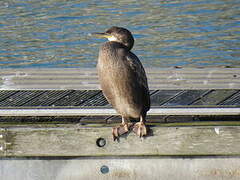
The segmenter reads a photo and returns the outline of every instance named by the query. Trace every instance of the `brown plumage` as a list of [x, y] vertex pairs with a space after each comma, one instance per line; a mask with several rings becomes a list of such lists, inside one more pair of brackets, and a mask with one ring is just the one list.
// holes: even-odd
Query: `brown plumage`
[[136, 55], [130, 51], [134, 44], [134, 40], [131, 32], [124, 28], [118, 27], [112, 27], [104, 33], [94, 33], [99, 36], [108, 38], [110, 40], [103, 44], [99, 52], [98, 62], [97, 66], [100, 84], [104, 95], [108, 101], [116, 110], [122, 117], [122, 123], [120, 126], [114, 127], [112, 132], [114, 140], [124, 133], [128, 132], [132, 124], [127, 122], [131, 118], [140, 119], [140, 122], [136, 123], [133, 128], [133, 131], [140, 137], [147, 135], [147, 130], [145, 126], [145, 120], [147, 112], [150, 107], [150, 99], [148, 85], [146, 76], [145, 71], [140, 61]]

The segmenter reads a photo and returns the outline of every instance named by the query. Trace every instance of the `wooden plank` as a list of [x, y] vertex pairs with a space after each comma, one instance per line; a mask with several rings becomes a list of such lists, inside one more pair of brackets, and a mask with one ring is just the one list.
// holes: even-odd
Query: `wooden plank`
[[[236, 155], [240, 155], [240, 126], [220, 127], [212, 126], [200, 127], [152, 127], [151, 129], [152, 135], [142, 139], [138, 137], [133, 133], [128, 134], [121, 138], [120, 138], [119, 142], [113, 141], [111, 133], [111, 127], [90, 127], [70, 126], [63, 128], [51, 128], [11, 127], [7, 127], [1, 130], [1, 147], [0, 156], [6, 157], [11, 156], [17, 157], [32, 156], [137, 156], [141, 155], [148, 156], [154, 156], [159, 155], [163, 156], [176, 155], [198, 156], [205, 155], [226, 155], [231, 156]], [[101, 141], [98, 140], [102, 137]]]
[[[93, 107], [91, 108], [4, 108], [0, 109], [0, 116], [107, 116], [118, 115], [118, 114], [113, 108], [103, 107]], [[165, 108], [153, 107], [148, 111], [148, 115], [240, 115], [240, 108], [238, 107], [174, 107], [170, 108], [170, 107]]]
[[65, 179], [74, 180], [120, 180], [124, 179], [129, 180], [144, 180], [148, 179], [157, 180], [161, 179], [168, 180], [168, 179], [175, 180], [194, 180], [198, 179], [211, 180], [240, 180], [240, 157], [229, 158], [225, 157], [185, 158], [180, 157], [178, 158], [171, 157], [161, 158], [156, 157], [152, 158], [143, 157], [139, 158], [120, 158], [122, 159], [116, 158], [95, 158], [83, 159], [79, 158], [73, 159], [36, 159], [4, 159], [0, 161], [0, 176], [5, 178], [3, 180], [15, 180], [19, 179], [30, 180], [67, 180]]
[[[15, 75], [18, 77], [33, 77], [50, 76], [54, 77], [55, 76], [59, 77], [63, 76], [82, 76], [84, 75], [89, 77], [93, 76], [97, 76], [97, 73], [96, 68], [34, 68], [30, 69], [30, 68], [25, 69], [27, 68], [22, 69], [20, 68], [14, 69], [8, 68], [6, 69], [1, 69], [0, 74], [0, 76], [8, 76]], [[204, 75], [205, 72], [209, 72], [208, 77], [216, 77], [216, 78], [222, 75], [227, 76], [229, 78], [233, 77], [234, 78], [239, 78], [239, 70], [240, 68], [223, 68], [219, 67], [201, 68], [194, 68], [190, 67], [184, 68], [173, 68], [169, 67], [171, 68], [145, 68], [146, 72], [149, 74], [155, 75], [156, 78], [160, 74], [174, 74], [176, 77], [178, 73], [179, 74], [182, 75], [187, 74], [196, 75], [196, 77], [199, 77], [199, 75]], [[177, 74], [173, 73], [177, 72]], [[30, 76], [27, 75], [32, 75]]]
[[[50, 125], [54, 124], [63, 125], [78, 124], [82, 125], [103, 126], [110, 126], [117, 123], [121, 123], [121, 116], [20, 116], [0, 116], [0, 127], [4, 127], [10, 124], [12, 124], [20, 126], [24, 126], [28, 124], [41, 124]], [[183, 115], [171, 116], [173, 115], [165, 116], [147, 116], [147, 123], [151, 125], [172, 126], [223, 126], [221, 125], [228, 126], [232, 126], [236, 125], [236, 126], [240, 125], [240, 116], [228, 116], [230, 115], [224, 116], [191, 116]], [[134, 122], [139, 121], [136, 119], [131, 121]]]
[[[78, 69], [66, 68], [64, 69], [1, 69], [0, 74], [0, 89], [5, 90], [28, 89], [84, 89], [88, 90], [93, 89], [99, 89], [99, 85], [96, 70], [95, 68], [89, 69]], [[240, 68], [202, 68], [204, 69], [196, 68], [184, 68], [180, 69], [172, 68], [146, 68], [149, 84], [150, 89], [240, 89]]]

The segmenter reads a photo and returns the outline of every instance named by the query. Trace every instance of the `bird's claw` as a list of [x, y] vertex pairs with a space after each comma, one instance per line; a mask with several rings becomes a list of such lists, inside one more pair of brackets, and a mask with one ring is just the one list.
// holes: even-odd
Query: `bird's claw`
[[140, 138], [147, 135], [147, 129], [144, 123], [143, 122], [139, 122], [135, 124], [133, 128], [133, 132], [136, 134], [138, 134], [136, 135], [140, 137]]
[[114, 127], [113, 127], [112, 131], [113, 139], [114, 141], [120, 137], [122, 135], [128, 132], [130, 127], [132, 126], [132, 123], [124, 123], [118, 126]]

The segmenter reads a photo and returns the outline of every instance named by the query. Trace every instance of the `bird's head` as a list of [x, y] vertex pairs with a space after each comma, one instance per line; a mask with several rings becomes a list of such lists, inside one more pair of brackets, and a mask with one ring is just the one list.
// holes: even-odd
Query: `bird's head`
[[134, 39], [130, 31], [124, 28], [120, 27], [113, 26], [105, 32], [103, 33], [94, 33], [92, 34], [98, 37], [102, 37], [106, 38], [110, 41], [113, 41], [118, 42], [126, 46], [129, 50], [132, 49], [132, 48], [134, 44]]

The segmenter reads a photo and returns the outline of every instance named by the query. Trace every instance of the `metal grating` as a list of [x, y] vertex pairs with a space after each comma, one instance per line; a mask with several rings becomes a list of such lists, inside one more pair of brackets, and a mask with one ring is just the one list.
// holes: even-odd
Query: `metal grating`
[[101, 91], [98, 91], [97, 94], [96, 94], [93, 96], [92, 96], [84, 102], [79, 105], [83, 106], [104, 106], [108, 104], [107, 100], [106, 100]]
[[208, 90], [185, 90], [183, 91], [173, 98], [172, 98], [168, 101], [163, 104], [165, 106], [173, 106], [190, 105], [195, 101], [208, 92]]
[[[110, 106], [100, 90], [38, 90], [6, 91], [2, 90], [0, 93], [0, 107], [32, 107], [41, 106], [45, 107], [49, 106], [54, 107], [60, 107], [65, 106], [69, 107], [84, 106]], [[240, 90], [155, 90], [150, 92], [151, 96], [151, 104], [154, 108], [154, 106], [165, 106], [163, 107], [174, 106], [196, 105], [205, 106], [212, 105], [219, 106], [217, 105], [233, 106], [240, 106]]]
[[239, 105], [240, 103], [240, 90], [235, 93], [231, 95], [226, 99], [222, 102], [220, 103], [223, 105]]
[[55, 106], [79, 106], [85, 102], [89, 100], [89, 98], [93, 97], [94, 96], [100, 92], [96, 90], [90, 90], [92, 91], [87, 90], [83, 91], [77, 91], [75, 90], [73, 91], [69, 94], [63, 97], [54, 103]]
[[[7, 91], [3, 90], [0, 93], [0, 109], [9, 108], [28, 108], [33, 109], [37, 107], [46, 108], [58, 108], [62, 107], [67, 108], [81, 107], [83, 108], [88, 106], [97, 107], [101, 106], [108, 107], [110, 106], [100, 90], [20, 90], [22, 91], [10, 90]], [[180, 107], [197, 106], [206, 107], [210, 105], [216, 107], [240, 107], [240, 90], [213, 90], [150, 90], [151, 98], [151, 103], [152, 107], [171, 107], [176, 106]], [[14, 117], [0, 117], [0, 122], [12, 122], [17, 123], [28, 122], [35, 123], [48, 122], [52, 123], [56, 122], [61, 123], [72, 123], [70, 122], [86, 124], [84, 123], [113, 123], [120, 122], [121, 118], [115, 115], [95, 116], [88, 116], [65, 117]], [[153, 116], [149, 115], [146, 120], [151, 123], [164, 122], [182, 122], [208, 120], [210, 119], [198, 116], [184, 116], [162, 115]], [[239, 119], [239, 116], [232, 116], [234, 117], [226, 116], [225, 118], [212, 116], [211, 118], [215, 120], [229, 120], [229, 118], [234, 121]]]
[[[23, 104], [22, 106], [55, 106], [55, 102], [56, 102], [64, 97], [68, 95], [73, 91], [69, 90], [60, 91], [56, 90], [52, 90], [50, 91], [45, 91], [38, 96], [35, 96], [37, 97], [31, 99], [31, 101], [29, 101]], [[36, 92], [34, 91], [30, 91], [30, 93]], [[32, 93], [31, 95], [33, 95]]]
[[5, 101], [3, 100], [7, 99], [12, 96], [18, 92], [17, 90], [12, 90], [10, 91], [0, 91], [0, 102]]
[[[1, 101], [0, 102], [0, 106], [23, 106], [21, 105], [28, 104], [30, 101], [30, 103], [34, 101], [38, 97], [42, 94], [46, 92], [43, 91], [19, 91], [10, 95], [6, 98]], [[2, 91], [1, 95], [6, 96]]]

